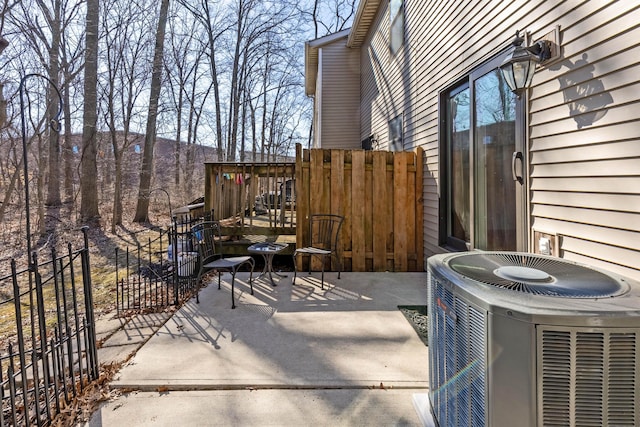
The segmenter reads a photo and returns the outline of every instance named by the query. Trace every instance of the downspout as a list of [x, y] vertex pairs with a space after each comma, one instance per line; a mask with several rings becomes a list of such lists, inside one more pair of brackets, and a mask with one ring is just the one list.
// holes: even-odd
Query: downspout
[[318, 67], [316, 81], [316, 85], [315, 96], [314, 101], [317, 107], [317, 122], [315, 127], [314, 146], [313, 148], [322, 148], [322, 112], [323, 108], [322, 101], [322, 57], [323, 49], [319, 47], [318, 52]]

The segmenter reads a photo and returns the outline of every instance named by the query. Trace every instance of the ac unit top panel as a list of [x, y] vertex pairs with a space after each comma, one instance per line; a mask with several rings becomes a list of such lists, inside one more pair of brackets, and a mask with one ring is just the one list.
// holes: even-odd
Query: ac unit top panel
[[508, 252], [493, 252], [491, 253], [475, 253], [465, 254], [451, 259], [447, 262], [453, 270], [469, 278], [493, 286], [508, 289], [519, 292], [540, 295], [577, 298], [587, 298], [608, 297], [620, 294], [626, 289], [619, 281], [608, 275], [596, 270], [558, 258], [544, 257], [531, 254]]
[[640, 325], [640, 284], [629, 279], [585, 265], [554, 257], [514, 252], [463, 252], [465, 253], [436, 255], [429, 258], [428, 267], [431, 274], [442, 280], [452, 291], [491, 313], [511, 316], [534, 323], [544, 323], [546, 318], [556, 325], [560, 316], [565, 317], [568, 325], [572, 318], [580, 318], [579, 324], [585, 327], [585, 317], [589, 317], [588, 324], [594, 327]]

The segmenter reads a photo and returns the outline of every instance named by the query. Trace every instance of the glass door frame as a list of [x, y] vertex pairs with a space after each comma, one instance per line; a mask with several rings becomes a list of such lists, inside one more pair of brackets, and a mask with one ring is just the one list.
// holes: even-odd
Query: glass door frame
[[[439, 218], [440, 244], [455, 250], [476, 250], [476, 193], [477, 189], [476, 166], [476, 134], [475, 130], [476, 122], [476, 104], [475, 81], [498, 68], [508, 51], [505, 51], [473, 70], [463, 79], [440, 93], [440, 161], [440, 209]], [[447, 117], [448, 109], [448, 101], [452, 95], [460, 91], [462, 86], [467, 86], [470, 91], [470, 106], [469, 163], [470, 197], [469, 214], [471, 219], [469, 232], [470, 242], [461, 242], [449, 235], [451, 193], [450, 160], [448, 133], [449, 117]], [[515, 151], [512, 159], [513, 165], [507, 165], [515, 168], [515, 174], [522, 179], [515, 183], [516, 192], [515, 197], [516, 221], [516, 251], [528, 251], [528, 156], [526, 140], [527, 128], [526, 113], [527, 100], [526, 93], [519, 99], [515, 98]]]

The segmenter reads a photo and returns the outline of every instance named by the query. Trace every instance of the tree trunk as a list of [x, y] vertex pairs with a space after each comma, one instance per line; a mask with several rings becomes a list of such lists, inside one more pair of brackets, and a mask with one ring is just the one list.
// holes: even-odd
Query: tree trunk
[[180, 164], [181, 144], [182, 122], [182, 113], [183, 95], [183, 91], [181, 87], [178, 90], [179, 93], [177, 106], [176, 140], [175, 138], [174, 160], [175, 164], [174, 177], [175, 188], [179, 188], [180, 182]]
[[64, 79], [67, 83], [65, 85], [63, 95], [64, 99], [63, 106], [64, 111], [65, 135], [63, 145], [63, 159], [64, 181], [64, 194], [65, 202], [72, 202], [74, 198], [73, 183], [73, 171], [74, 167], [73, 162], [73, 151], [72, 130], [71, 119], [70, 96], [70, 91], [69, 84], [70, 80], [68, 77]]
[[115, 170], [114, 195], [113, 214], [111, 229], [112, 232], [115, 233], [116, 226], [122, 224], [122, 213], [123, 209], [122, 204], [122, 179], [123, 175], [122, 168], [122, 152], [118, 151], [114, 152]]
[[267, 91], [269, 70], [270, 66], [269, 60], [268, 56], [265, 61], [265, 66], [264, 71], [262, 101], [261, 135], [260, 152], [260, 161], [264, 163], [265, 159], [266, 132], [267, 120]]
[[256, 114], [256, 110], [250, 98], [248, 102], [250, 110], [250, 121], [252, 140], [252, 156], [251, 161], [256, 163], [257, 155], [257, 131]]
[[207, 31], [208, 41], [210, 68], [214, 94], [216, 133], [217, 153], [218, 161], [224, 161], [223, 133], [220, 90], [219, 79], [216, 60], [216, 42], [221, 33], [214, 36], [214, 29], [211, 25], [213, 17], [211, 15], [208, 2], [204, 2], [205, 8], [205, 13], [203, 22]]
[[[57, 130], [53, 129], [49, 129], [49, 176], [47, 190], [47, 196], [45, 204], [48, 206], [61, 206], [60, 185], [60, 157], [59, 134]], [[49, 52], [49, 79], [58, 87], [59, 65], [59, 55], [61, 35], [61, 5], [59, 0], [55, 0], [53, 7], [54, 17], [50, 24], [52, 35], [51, 46]], [[57, 90], [52, 85], [49, 90], [48, 103], [48, 116], [51, 124], [59, 111], [59, 95]]]
[[18, 157], [19, 162], [15, 168], [8, 185], [4, 188], [5, 192], [3, 200], [0, 206], [0, 223], [4, 221], [5, 210], [7, 206], [10, 206], [11, 199], [15, 190], [17, 185], [19, 184], [19, 180], [22, 166], [22, 157]]
[[97, 143], [96, 136], [97, 108], [97, 64], [99, 9], [99, 0], [87, 0], [86, 37], [85, 73], [84, 86], [84, 109], [83, 120], [81, 182], [81, 204], [80, 213], [81, 221], [87, 222], [99, 219], [98, 204], [97, 177]]
[[245, 13], [244, 2], [241, 0], [238, 4], [237, 24], [236, 33], [235, 48], [231, 76], [230, 101], [229, 110], [227, 148], [227, 160], [236, 161], [238, 120], [240, 97], [239, 83], [238, 79], [240, 66], [241, 54], [241, 47], [243, 40], [243, 26], [245, 18], [244, 13]]
[[169, 4], [169, 0], [162, 0], [156, 35], [155, 49], [152, 76], [150, 97], [145, 138], [143, 156], [140, 174], [140, 184], [137, 205], [134, 222], [148, 222], [150, 185], [153, 169], [153, 158], [159, 97], [161, 88], [161, 77], [163, 66], [163, 56], [164, 40]]

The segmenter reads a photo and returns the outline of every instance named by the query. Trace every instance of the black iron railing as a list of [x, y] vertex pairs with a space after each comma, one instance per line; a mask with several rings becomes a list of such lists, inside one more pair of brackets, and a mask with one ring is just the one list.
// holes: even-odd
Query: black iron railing
[[11, 261], [11, 273], [0, 278], [0, 288], [3, 294], [10, 296], [0, 302], [2, 317], [15, 319], [15, 330], [9, 330], [0, 357], [0, 370], [2, 413], [0, 417], [0, 425], [49, 425], [55, 416], [79, 393], [92, 381], [97, 379], [99, 375], [90, 270], [87, 230], [83, 228], [84, 248], [74, 251], [69, 243], [65, 254], [59, 254], [52, 248], [50, 260], [41, 263], [34, 253], [29, 268], [18, 271], [15, 260]]
[[116, 249], [117, 270], [116, 275], [117, 288], [116, 295], [118, 315], [148, 311], [157, 311], [173, 305], [179, 305], [197, 292], [199, 286], [197, 282], [198, 260], [197, 252], [192, 246], [190, 230], [193, 225], [202, 220], [202, 216], [195, 217], [187, 214], [178, 218], [174, 216], [172, 226], [165, 230], [158, 231], [158, 236], [149, 239], [145, 245], [139, 245], [133, 250], [128, 248], [123, 251]]

